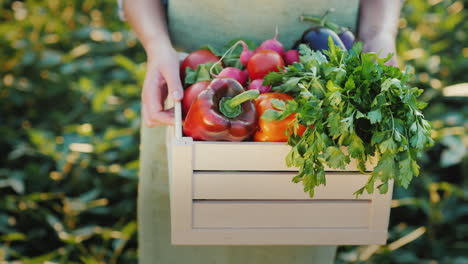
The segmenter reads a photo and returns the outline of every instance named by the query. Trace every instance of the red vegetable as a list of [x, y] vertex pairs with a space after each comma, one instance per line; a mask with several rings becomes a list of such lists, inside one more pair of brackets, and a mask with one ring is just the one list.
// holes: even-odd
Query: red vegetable
[[286, 52], [284, 57], [285, 61], [286, 64], [289, 65], [293, 64], [293, 62], [299, 62], [299, 52], [296, 50], [290, 50]]
[[245, 75], [247, 78], [248, 80], [249, 78], [249, 76], [247, 68], [246, 67], [243, 71]]
[[248, 46], [243, 42], [242, 41], [243, 50], [240, 55], [240, 62], [245, 66], [247, 66], [249, 60], [254, 54], [254, 52], [248, 49]]
[[276, 52], [272, 50], [261, 50], [254, 54], [250, 59], [247, 66], [248, 72], [251, 79], [262, 79], [267, 74], [271, 72], [278, 72], [280, 67], [284, 67], [284, 62], [281, 56]]
[[196, 99], [200, 93], [208, 87], [210, 83], [210, 81], [202, 81], [194, 83], [185, 90], [184, 95], [182, 102], [182, 107], [183, 115], [186, 116], [189, 110]]
[[265, 40], [256, 50], [256, 52], [263, 50], [271, 50], [276, 51], [282, 58], [284, 55], [284, 48], [282, 44], [282, 43], [277, 40], [278, 34], [278, 28], [276, 25], [275, 35], [273, 39], [269, 40]]
[[271, 85], [265, 86], [263, 84], [264, 79], [256, 79], [251, 82], [248, 87], [249, 90], [258, 90], [261, 94], [270, 92], [272, 88], [272, 86]]
[[182, 80], [186, 79], [185, 78], [185, 72], [187, 67], [191, 68], [192, 69], [196, 69], [198, 65], [207, 63], [212, 62], [216, 62], [220, 59], [216, 55], [211, 52], [212, 51], [201, 49], [203, 50], [198, 50], [193, 52], [186, 57], [181, 64], [180, 69], [180, 75]]
[[247, 81], [248, 77], [245, 73], [245, 72], [237, 68], [233, 67], [226, 67], [228, 68], [224, 68], [217, 76], [214, 77], [227, 77], [232, 78], [238, 81], [241, 85], [245, 85]]
[[201, 92], [189, 111], [186, 117], [183, 130], [186, 135], [198, 140], [219, 141], [219, 140], [236, 141], [241, 141], [251, 136], [256, 129], [257, 121], [255, 106], [252, 100], [259, 96], [259, 92], [255, 90], [244, 91], [243, 87], [235, 80], [230, 78], [218, 78], [213, 80], [207, 88]]

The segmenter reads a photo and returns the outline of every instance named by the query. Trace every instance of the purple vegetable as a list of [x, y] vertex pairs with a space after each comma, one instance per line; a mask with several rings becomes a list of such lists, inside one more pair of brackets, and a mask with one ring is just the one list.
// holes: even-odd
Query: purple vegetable
[[345, 46], [337, 34], [332, 30], [328, 28], [324, 27], [315, 27], [305, 31], [302, 37], [302, 43], [308, 44], [311, 49], [316, 51], [329, 50], [328, 39], [331, 35], [331, 37], [335, 45], [339, 47], [344, 50], [346, 50]]
[[355, 41], [355, 37], [353, 33], [347, 29], [338, 34], [339, 38], [341, 39], [347, 50], [349, 50], [352, 48]]

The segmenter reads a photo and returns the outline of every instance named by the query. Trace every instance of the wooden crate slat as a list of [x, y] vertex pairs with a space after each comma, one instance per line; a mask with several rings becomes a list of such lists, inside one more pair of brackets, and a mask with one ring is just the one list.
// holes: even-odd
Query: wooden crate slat
[[293, 200], [287, 201], [195, 201], [193, 209], [193, 228], [200, 228], [289, 228], [293, 229], [298, 228], [368, 228], [369, 222], [370, 201], [363, 200], [357, 201], [351, 201], [347, 200], [339, 201], [309, 200], [297, 201]]
[[385, 244], [387, 239], [387, 230], [371, 231], [367, 229], [356, 229], [346, 228], [340, 229], [326, 228], [322, 229], [314, 228], [312, 229], [266, 229], [220, 229], [216, 230], [194, 229], [190, 232], [183, 234], [173, 234], [172, 239], [172, 243], [176, 245], [376, 245]]
[[[303, 191], [303, 187], [302, 183], [293, 183], [291, 180], [296, 174], [292, 172], [204, 172], [195, 172], [193, 176], [193, 198], [196, 199], [310, 199], [309, 195]], [[326, 174], [327, 185], [316, 188], [314, 196], [314, 199], [348, 199], [353, 200], [357, 198], [352, 194], [366, 183], [368, 176], [359, 173], [347, 172], [330, 172]], [[373, 196], [366, 193], [357, 199], [371, 199]]]
[[[256, 142], [203, 142], [199, 141], [194, 143], [194, 170], [235, 171], [297, 171], [297, 168], [286, 167], [285, 157], [291, 148], [286, 143]], [[352, 160], [343, 171], [358, 171], [356, 161]], [[371, 170], [375, 165], [368, 161], [367, 169]], [[324, 168], [328, 171], [340, 171], [340, 169]]]

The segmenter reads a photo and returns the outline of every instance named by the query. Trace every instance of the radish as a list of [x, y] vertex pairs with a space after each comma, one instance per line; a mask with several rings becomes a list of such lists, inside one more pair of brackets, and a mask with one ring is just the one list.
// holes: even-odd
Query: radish
[[228, 68], [224, 68], [218, 75], [215, 75], [215, 77], [228, 77], [237, 80], [241, 85], [245, 85], [247, 81], [247, 77], [248, 78], [244, 71], [234, 67], [226, 67]]
[[284, 56], [285, 62], [288, 65], [292, 65], [294, 61], [295, 62], [299, 62], [299, 53], [298, 51], [293, 49], [286, 52]]
[[[244, 48], [244, 51], [248, 49], [247, 45], [241, 40], [239, 40], [226, 51], [220, 59], [211, 66], [209, 71], [211, 76], [216, 77], [214, 78], [222, 77], [226, 77], [234, 79], [240, 83], [241, 85], [245, 85], [248, 79], [248, 74], [247, 74], [243, 71], [237, 68], [233, 67], [229, 67], [225, 68], [218, 74], [214, 74], [213, 70], [216, 65], [222, 62], [223, 59], [229, 54], [240, 44], [242, 44]], [[247, 61], [251, 60], [250, 59], [249, 57]]]
[[276, 26], [274, 38], [270, 40], [266, 40], [254, 51], [257, 52], [261, 50], [271, 50], [275, 51], [283, 57], [284, 55], [284, 48], [282, 44], [282, 43], [277, 40], [278, 34], [278, 26]]
[[264, 85], [263, 84], [264, 79], [256, 79], [251, 82], [248, 87], [249, 90], [258, 90], [261, 94], [263, 93], [267, 93], [271, 91], [272, 87], [271, 85], [266, 86]]
[[254, 52], [250, 50], [249, 49], [247, 45], [243, 42], [242, 41], [243, 50], [240, 55], [240, 62], [245, 66], [247, 66], [249, 58], [253, 56]]

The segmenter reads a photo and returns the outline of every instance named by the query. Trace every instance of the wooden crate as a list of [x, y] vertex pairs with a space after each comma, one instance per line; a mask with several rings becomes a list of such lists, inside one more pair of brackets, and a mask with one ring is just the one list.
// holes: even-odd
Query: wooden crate
[[[368, 176], [358, 172], [355, 164], [351, 163], [344, 172], [331, 169], [326, 170], [327, 185], [316, 189], [315, 196], [311, 199], [303, 190], [302, 184], [291, 183], [291, 179], [298, 169], [286, 167], [284, 159], [290, 148], [285, 143], [233, 142], [210, 142], [194, 141], [188, 137], [181, 137], [180, 120], [176, 122], [175, 129], [168, 129], [168, 147], [170, 178], [170, 198], [172, 243], [178, 245], [348, 245], [381, 244], [386, 243], [393, 183], [391, 183], [387, 194], [382, 195], [376, 190], [373, 195], [365, 194], [356, 199], [352, 193], [365, 184]], [[176, 109], [176, 119], [181, 117], [177, 109], [179, 105]]]

